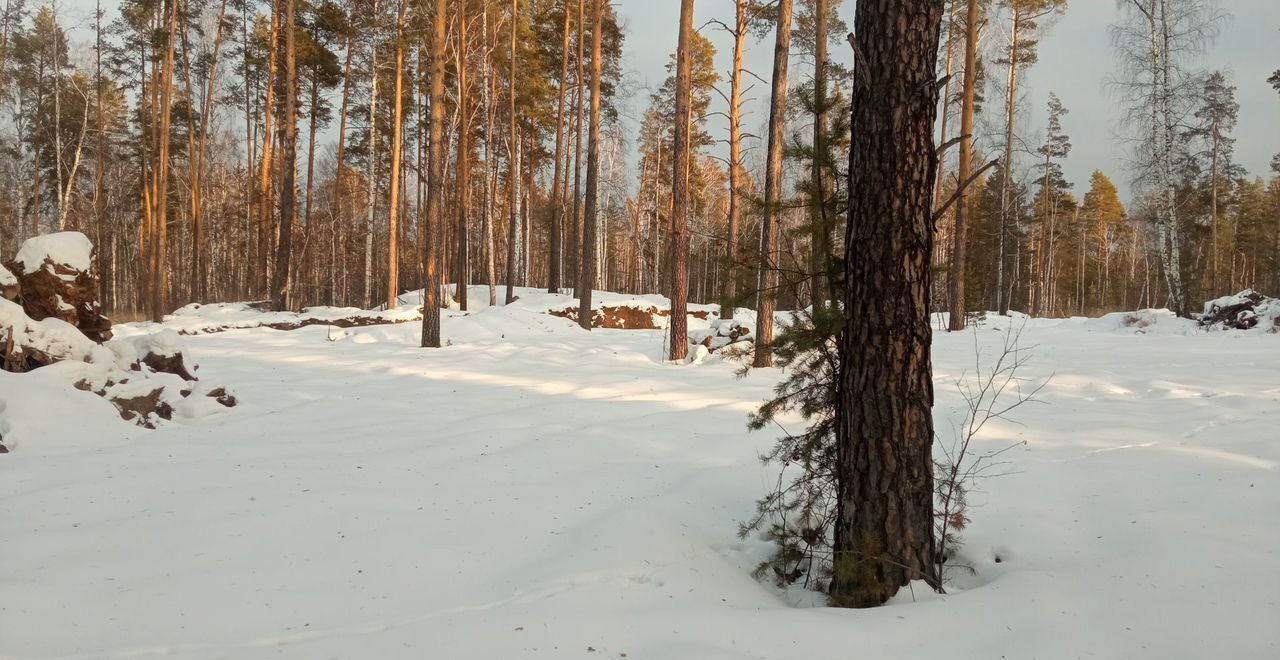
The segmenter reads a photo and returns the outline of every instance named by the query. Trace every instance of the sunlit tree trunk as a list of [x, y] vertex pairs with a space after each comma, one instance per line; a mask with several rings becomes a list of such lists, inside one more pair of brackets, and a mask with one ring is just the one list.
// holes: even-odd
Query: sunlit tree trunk
[[689, 221], [690, 207], [689, 172], [691, 156], [690, 134], [691, 112], [691, 68], [690, 41], [693, 30], [693, 0], [682, 0], [681, 6], [676, 63], [676, 77], [673, 152], [673, 206], [671, 252], [671, 267], [669, 360], [684, 360], [688, 353], [687, 309], [689, 282]]
[[788, 70], [792, 15], [792, 0], [779, 0], [775, 43], [769, 123], [768, 151], [766, 160], [764, 214], [762, 221], [758, 282], [759, 302], [756, 324], [754, 366], [758, 368], [772, 366], [773, 315], [776, 304], [776, 290], [778, 281], [779, 257], [777, 244], [781, 213], [783, 151], [785, 147], [785, 116], [787, 100]]
[[602, 47], [603, 7], [609, 0], [593, 0], [590, 120], [587, 155], [586, 184], [582, 239], [581, 280], [578, 286], [579, 308], [579, 325], [590, 331], [592, 323], [592, 296], [596, 275], [596, 237], [599, 167], [601, 104], [600, 94], [602, 69]]

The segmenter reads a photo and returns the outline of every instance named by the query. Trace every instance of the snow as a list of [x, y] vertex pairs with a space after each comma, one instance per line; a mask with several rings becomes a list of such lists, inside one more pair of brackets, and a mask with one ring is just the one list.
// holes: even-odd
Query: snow
[[1194, 335], [1200, 332], [1198, 323], [1192, 319], [1181, 318], [1169, 309], [1146, 309], [1130, 312], [1120, 312], [1110, 313], [1095, 319], [1075, 319], [1081, 322], [1082, 328], [1091, 332], [1112, 332], [1126, 334]]
[[755, 581], [749, 574], [770, 548], [734, 533], [778, 474], [755, 457], [774, 442], [773, 432], [745, 433], [745, 418], [780, 377], [774, 369], [735, 376], [739, 364], [710, 355], [688, 366], [664, 362], [665, 331], [594, 330], [537, 311], [532, 291], [521, 305], [443, 313], [443, 349], [420, 350], [417, 323], [336, 330], [315, 326], [287, 332], [258, 328], [184, 338], [205, 380], [234, 384], [242, 403], [225, 415], [190, 418], [149, 432], [120, 422], [111, 404], [46, 377], [0, 373], [0, 433], [23, 436], [19, 449], [0, 458], [0, 555], [9, 569], [0, 583], [0, 657], [25, 658], [514, 658], [794, 659], [809, 658], [1280, 658], [1279, 527], [1280, 401], [1274, 335], [1121, 331], [1121, 322], [989, 319], [975, 331], [935, 335], [939, 433], [964, 412], [952, 382], [973, 370], [975, 341], [987, 361], [1016, 327], [1035, 354], [1023, 377], [1050, 380], [1040, 399], [985, 429], [978, 441], [984, 451], [1026, 442], [1007, 454], [1012, 473], [983, 481], [975, 493], [961, 556], [977, 573], [953, 570], [949, 595], [905, 592], [886, 608], [854, 611], [800, 606], [820, 599]]
[[19, 346], [27, 346], [46, 354], [67, 359], [89, 361], [95, 353], [101, 354], [104, 349], [88, 338], [74, 326], [60, 319], [52, 318], [36, 321], [27, 317], [21, 305], [0, 297], [0, 342], [12, 341]]
[[18, 279], [2, 264], [0, 264], [0, 288], [14, 286], [18, 286]]
[[21, 274], [31, 274], [42, 268], [47, 260], [55, 264], [66, 265], [79, 272], [89, 271], [92, 263], [92, 242], [81, 232], [65, 231], [36, 236], [25, 240], [13, 262], [21, 264]]
[[183, 334], [195, 334], [256, 327], [273, 324], [295, 324], [305, 320], [314, 320], [322, 322], [331, 322], [354, 316], [379, 318], [389, 322], [420, 320], [421, 316], [415, 306], [404, 306], [391, 311], [371, 312], [352, 307], [339, 307], [319, 306], [305, 308], [301, 313], [265, 311], [257, 309], [246, 303], [221, 303], [207, 304], [193, 303], [179, 309], [165, 317], [164, 326]]

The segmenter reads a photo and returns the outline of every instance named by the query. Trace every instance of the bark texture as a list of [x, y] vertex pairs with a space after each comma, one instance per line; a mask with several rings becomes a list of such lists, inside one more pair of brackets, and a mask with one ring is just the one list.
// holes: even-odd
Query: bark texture
[[787, 103], [788, 65], [791, 38], [792, 0], [779, 0], [774, 56], [765, 183], [765, 213], [762, 223], [760, 269], [757, 281], [759, 294], [753, 367], [772, 367], [773, 314], [776, 306], [776, 291], [778, 280], [778, 226], [781, 222], [782, 170], [783, 152], [785, 148], [785, 116]]
[[585, 329], [590, 330], [592, 314], [592, 293], [596, 278], [596, 229], [598, 209], [599, 154], [601, 101], [600, 97], [601, 85], [602, 34], [603, 16], [602, 6], [608, 0], [594, 0], [593, 8], [591, 90], [586, 180], [582, 242], [581, 278], [579, 285], [579, 323]]
[[932, 0], [862, 0], [857, 7], [855, 92], [852, 105], [853, 137], [850, 158], [850, 209], [845, 239], [847, 283], [843, 302], [848, 315], [842, 338], [837, 424], [838, 442], [838, 507], [834, 538], [835, 560], [831, 596], [833, 605], [859, 607], [881, 605], [911, 580], [923, 579], [937, 586], [933, 517], [931, 328], [929, 321], [930, 258], [934, 237], [931, 203], [937, 168], [933, 131], [937, 110], [937, 86], [934, 79], [943, 3]]
[[689, 189], [691, 100], [690, 95], [691, 60], [689, 50], [689, 43], [693, 29], [693, 0], [682, 0], [677, 53], [675, 120], [673, 147], [673, 195], [671, 257], [672, 276], [670, 296], [672, 311], [670, 326], [670, 360], [684, 360], [688, 353], [688, 326], [686, 313], [688, 300], [689, 227], [690, 193]]
[[955, 204], [952, 257], [949, 271], [950, 295], [949, 331], [959, 331], [965, 329], [966, 297], [965, 287], [967, 250], [967, 205], [964, 186], [972, 174], [974, 117], [977, 76], [977, 51], [979, 32], [980, 0], [968, 0], [966, 16], [966, 47], [961, 118], [961, 146], [958, 171], [959, 198]]
[[428, 101], [430, 107], [429, 128], [429, 187], [425, 231], [426, 235], [424, 261], [426, 280], [424, 286], [422, 332], [421, 347], [440, 347], [440, 290], [441, 278], [437, 245], [444, 205], [444, 177], [445, 155], [443, 137], [445, 120], [444, 111], [445, 53], [445, 19], [447, 0], [436, 0], [432, 19], [431, 42], [432, 75]]

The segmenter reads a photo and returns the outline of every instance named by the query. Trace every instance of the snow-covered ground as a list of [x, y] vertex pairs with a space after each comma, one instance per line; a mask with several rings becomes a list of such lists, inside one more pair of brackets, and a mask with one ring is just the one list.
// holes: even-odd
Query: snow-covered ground
[[[242, 403], [223, 414], [169, 423], [152, 432], [120, 422], [107, 402], [45, 378], [0, 373], [0, 433], [18, 435], [14, 452], [0, 458], [0, 658], [479, 659], [627, 657], [666, 660], [865, 658], [1278, 658], [1280, 653], [1280, 346], [1275, 334], [1198, 332], [1162, 316], [1140, 329], [1121, 321], [1028, 321], [1021, 340], [1035, 355], [1022, 376], [1052, 379], [1040, 399], [983, 432], [982, 450], [1027, 442], [1006, 455], [1013, 473], [981, 482], [963, 552], [977, 575], [957, 573], [949, 595], [907, 594], [881, 609], [856, 611], [795, 606], [796, 597], [750, 578], [768, 546], [734, 532], [778, 474], [755, 459], [774, 435], [744, 431], [745, 415], [769, 392], [779, 373], [767, 369], [736, 379], [735, 365], [712, 358], [699, 365], [665, 365], [662, 331], [598, 330], [588, 333], [528, 305], [446, 314], [443, 350], [419, 350], [417, 323], [331, 331], [322, 325], [288, 332], [259, 328], [186, 338], [204, 378], [231, 385]], [[939, 428], [964, 413], [953, 383], [973, 366], [975, 343], [993, 360], [1009, 323], [995, 320], [975, 331], [935, 338]], [[80, 397], [82, 405], [48, 404], [40, 421], [21, 413], [59, 397]], [[117, 328], [125, 337], [149, 327]]]

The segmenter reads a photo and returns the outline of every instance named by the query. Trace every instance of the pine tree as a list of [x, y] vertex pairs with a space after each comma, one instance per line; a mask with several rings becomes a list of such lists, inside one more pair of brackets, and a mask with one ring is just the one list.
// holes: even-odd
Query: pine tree
[[688, 354], [687, 310], [689, 279], [689, 267], [690, 163], [693, 149], [690, 136], [691, 112], [691, 80], [692, 66], [690, 48], [693, 29], [693, 0], [682, 0], [680, 16], [678, 45], [676, 56], [676, 78], [674, 114], [672, 220], [671, 263], [669, 360], [683, 360]]
[[1126, 213], [1116, 187], [1102, 171], [1094, 171], [1090, 180], [1090, 188], [1084, 196], [1081, 213], [1088, 225], [1093, 238], [1095, 266], [1085, 278], [1092, 278], [1092, 285], [1086, 285], [1080, 296], [1079, 313], [1084, 314], [1087, 294], [1091, 292], [1094, 308], [1100, 311], [1109, 309], [1109, 290], [1112, 271], [1112, 255], [1118, 248], [1117, 242], [1122, 235]]
[[776, 302], [780, 251], [777, 246], [781, 221], [782, 171], [788, 85], [788, 65], [792, 26], [792, 0], [778, 0], [772, 83], [769, 119], [768, 151], [766, 162], [764, 206], [761, 233], [759, 268], [757, 280], [758, 304], [755, 332], [755, 352], [753, 365], [758, 368], [772, 366], [773, 318]]
[[1229, 189], [1232, 181], [1241, 174], [1232, 162], [1235, 140], [1231, 135], [1238, 120], [1239, 105], [1235, 101], [1235, 85], [1230, 85], [1224, 72], [1214, 71], [1206, 78], [1203, 85], [1202, 103], [1194, 115], [1200, 122], [1184, 133], [1186, 137], [1201, 144], [1203, 149], [1197, 156], [1209, 159], [1209, 165], [1206, 184], [1210, 192], [1210, 206], [1209, 223], [1211, 234], [1210, 259], [1210, 289], [1212, 296], [1220, 295], [1220, 275], [1222, 256], [1222, 247], [1219, 242], [1220, 220], [1219, 203], [1220, 191], [1224, 185]]

